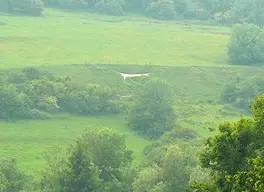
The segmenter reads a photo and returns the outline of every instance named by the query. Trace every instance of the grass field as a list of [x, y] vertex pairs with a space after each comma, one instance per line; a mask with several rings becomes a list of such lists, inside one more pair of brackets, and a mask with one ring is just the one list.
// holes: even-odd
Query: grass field
[[107, 127], [126, 135], [128, 148], [133, 149], [135, 159], [135, 163], [141, 162], [143, 155], [143, 149], [150, 142], [138, 136], [127, 129], [126, 122], [123, 116], [100, 116], [98, 117], [69, 117], [62, 119], [39, 121], [21, 121], [13, 123], [0, 123], [0, 152], [1, 156], [11, 156], [16, 158], [20, 167], [28, 173], [30, 173], [39, 176], [44, 165], [43, 153], [53, 146], [61, 146], [65, 147], [69, 144], [73, 142], [74, 138], [80, 136], [85, 129], [94, 128], [100, 128]]
[[178, 24], [174, 22], [156, 22], [153, 20], [128, 17], [123, 18], [102, 16], [89, 13], [69, 13], [50, 9], [46, 9], [44, 16], [39, 18], [15, 16], [0, 16], [0, 27], [0, 68], [11, 68], [29, 66], [34, 66], [84, 63], [127, 64], [144, 64], [149, 63], [163, 66], [167, 65], [180, 66], [220, 66], [227, 64], [226, 47], [228, 42], [230, 30], [228, 28], [193, 25], [186, 23], [182, 24]]
[[[98, 15], [90, 13], [74, 13], [64, 12], [52, 9], [46, 9], [42, 18], [0, 15], [0, 70], [16, 70], [28, 66], [35, 66], [58, 75], [70, 75], [75, 80], [82, 84], [94, 83], [115, 88], [121, 95], [130, 93], [131, 82], [124, 83], [123, 79], [117, 72], [133, 73], [138, 72], [150, 72], [153, 77], [166, 80], [173, 89], [175, 94], [175, 101], [174, 105], [179, 122], [182, 126], [195, 129], [202, 136], [206, 137], [215, 133], [208, 131], [208, 127], [214, 127], [223, 120], [233, 120], [245, 113], [230, 106], [223, 105], [219, 100], [222, 89], [229, 79], [236, 76], [246, 77], [254, 75], [263, 75], [264, 69], [255, 67], [228, 66], [226, 51], [226, 46], [229, 40], [230, 29], [226, 27], [200, 25], [191, 23], [187, 21], [181, 22], [160, 22], [146, 18], [126, 16], [122, 18]], [[142, 150], [149, 142], [128, 130], [125, 118], [121, 116], [77, 117], [73, 116], [62, 119], [57, 119], [41, 121], [22, 121], [10, 123], [0, 122], [0, 156], [15, 156], [18, 160], [19, 166], [28, 172], [38, 176], [44, 167], [43, 152], [54, 145], [65, 146], [82, 133], [85, 128], [96, 127], [109, 127], [123, 133], [127, 136], [128, 147], [134, 150], [135, 156], [135, 163], [140, 162], [143, 158]], [[87, 66], [82, 63], [92, 63]], [[95, 65], [99, 63], [107, 65]]]

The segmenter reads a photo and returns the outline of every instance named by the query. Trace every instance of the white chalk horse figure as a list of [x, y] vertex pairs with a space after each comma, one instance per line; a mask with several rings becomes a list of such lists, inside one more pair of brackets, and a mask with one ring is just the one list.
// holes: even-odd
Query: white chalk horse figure
[[120, 74], [124, 79], [124, 83], [126, 80], [126, 78], [143, 77], [144, 76], [150, 76], [150, 73], [135, 74], [131, 74], [121, 73]]

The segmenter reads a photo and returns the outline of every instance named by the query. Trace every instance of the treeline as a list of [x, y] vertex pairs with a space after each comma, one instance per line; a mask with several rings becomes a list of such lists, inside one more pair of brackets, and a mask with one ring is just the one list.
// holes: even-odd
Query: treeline
[[178, 19], [214, 20], [221, 23], [231, 24], [234, 23], [244, 23], [242, 22], [252, 23], [260, 26], [264, 26], [264, 4], [263, 0], [254, 0], [250, 1], [244, 0], [26, 0], [22, 1], [18, 0], [0, 0], [0, 10], [5, 11], [15, 11], [27, 14], [40, 14], [45, 7], [53, 7], [65, 9], [80, 9], [89, 11], [93, 11], [104, 14], [115, 15], [123, 15], [127, 12], [134, 12], [153, 17], [153, 18], [165, 20]]

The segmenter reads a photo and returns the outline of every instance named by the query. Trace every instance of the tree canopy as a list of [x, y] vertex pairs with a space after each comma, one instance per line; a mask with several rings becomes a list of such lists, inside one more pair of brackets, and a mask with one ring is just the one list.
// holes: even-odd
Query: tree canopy
[[263, 185], [262, 181], [263, 177], [263, 171], [262, 167], [263, 161], [263, 149], [264, 143], [263, 139], [264, 135], [263, 129], [264, 109], [264, 94], [256, 98], [252, 106], [253, 118], [249, 119], [242, 118], [236, 122], [228, 122], [222, 123], [219, 127], [219, 133], [215, 136], [207, 140], [205, 150], [201, 155], [201, 163], [204, 168], [210, 168], [212, 171], [212, 176], [214, 180], [214, 185], [208, 183], [198, 185], [195, 182], [189, 189], [190, 191], [194, 191], [198, 190], [205, 191], [207, 187], [216, 188], [220, 191], [258, 191]]

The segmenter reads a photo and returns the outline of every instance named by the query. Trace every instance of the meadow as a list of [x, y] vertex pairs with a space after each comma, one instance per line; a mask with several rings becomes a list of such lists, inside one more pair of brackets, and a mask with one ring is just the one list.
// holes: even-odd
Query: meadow
[[72, 13], [59, 11], [52, 9], [46, 9], [43, 17], [1, 16], [0, 35], [0, 50], [1, 54], [0, 63], [0, 68], [3, 69], [30, 66], [43, 66], [67, 64], [80, 64], [85, 62], [95, 64], [101, 63], [106, 64], [147, 64], [165, 66], [219, 66], [227, 64], [226, 46], [229, 38], [230, 29], [223, 27], [217, 27], [201, 25], [191, 25], [190, 23], [160, 22], [150, 19], [127, 16], [123, 18], [106, 16], [101, 16], [90, 13]]
[[65, 147], [72, 143], [73, 140], [81, 135], [85, 129], [97, 129], [107, 127], [122, 133], [126, 136], [128, 148], [134, 151], [135, 164], [140, 163], [143, 156], [142, 152], [145, 146], [147, 146], [150, 142], [138, 136], [127, 129], [125, 118], [122, 116], [107, 116], [85, 117], [76, 117], [73, 116], [69, 117], [65, 117], [52, 120], [30, 121], [9, 122], [9, 123], [0, 122], [0, 146], [1, 144], [0, 152], [1, 156], [8, 157], [16, 157], [20, 167], [28, 173], [39, 176], [45, 164], [44, 156], [46, 151], [48, 153], [51, 148], [56, 146]]
[[[200, 136], [207, 137], [215, 133], [208, 130], [224, 120], [234, 120], [241, 115], [249, 115], [231, 106], [223, 105], [219, 100], [221, 91], [230, 78], [238, 76], [246, 77], [254, 75], [260, 75], [264, 73], [264, 68], [254, 67], [228, 66], [227, 47], [229, 40], [230, 28], [219, 26], [200, 25], [194, 22], [185, 21], [173, 22], [160, 22], [147, 18], [133, 16], [117, 17], [104, 16], [91, 13], [73, 13], [51, 9], [45, 9], [44, 16], [40, 18], [2, 15], [0, 17], [0, 67], [1, 71], [10, 70], [18, 70], [24, 67], [34, 66], [50, 72], [59, 76], [68, 75], [81, 84], [94, 83], [117, 89], [120, 95], [130, 94], [130, 87], [134, 82], [130, 81], [124, 82], [122, 78], [117, 72], [132, 73], [150, 72], [152, 77], [166, 80], [173, 89], [175, 94], [175, 100], [174, 107], [178, 117], [178, 121], [181, 126], [196, 130]], [[92, 128], [109, 127], [123, 133], [127, 136], [128, 147], [134, 150], [135, 163], [141, 162], [143, 158], [143, 148], [151, 142], [138, 136], [127, 128], [125, 116], [112, 116], [86, 117], [67, 116], [51, 120], [7, 122], [0, 122], [0, 156], [14, 156], [23, 170], [38, 176], [44, 166], [43, 153], [55, 145], [66, 146], [82, 133], [85, 128]]]

